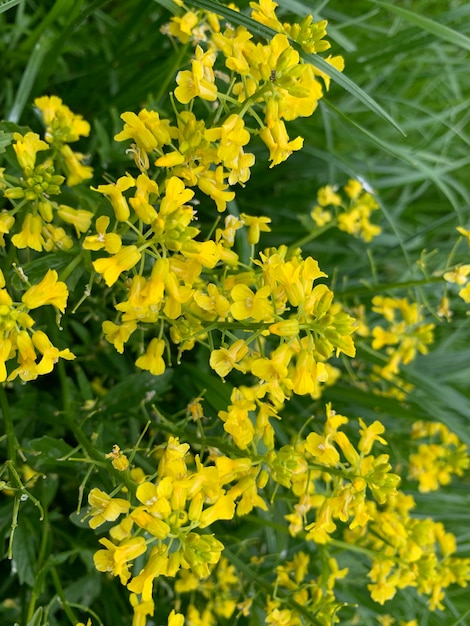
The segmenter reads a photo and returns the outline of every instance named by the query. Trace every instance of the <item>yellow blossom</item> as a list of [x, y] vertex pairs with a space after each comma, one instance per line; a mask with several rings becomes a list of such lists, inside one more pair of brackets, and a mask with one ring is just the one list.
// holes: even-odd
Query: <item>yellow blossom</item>
[[41, 306], [50, 304], [56, 307], [64, 314], [68, 296], [68, 290], [66, 284], [58, 280], [58, 275], [56, 270], [49, 269], [45, 276], [40, 283], [29, 288], [22, 296], [22, 302], [30, 309], [34, 309]]
[[48, 150], [49, 148], [48, 144], [40, 139], [39, 135], [32, 132], [28, 132], [23, 136], [19, 133], [14, 133], [13, 137], [15, 142], [13, 146], [19, 164], [21, 168], [29, 173], [35, 168], [37, 153], [40, 151]]
[[60, 205], [59, 209], [57, 212], [58, 216], [64, 221], [74, 226], [78, 237], [89, 229], [93, 216], [92, 212], [81, 209], [74, 209], [66, 205]]
[[270, 168], [271, 168], [286, 160], [293, 152], [301, 149], [303, 145], [303, 138], [298, 137], [294, 140], [290, 141], [284, 124], [280, 119], [270, 128], [267, 126], [260, 131], [260, 137], [269, 149], [270, 153], [269, 159], [271, 162]]
[[162, 357], [165, 347], [165, 341], [162, 339], [153, 338], [149, 344], [145, 353], [136, 360], [136, 366], [149, 371], [156, 376], [163, 374], [165, 370], [165, 363]]
[[205, 100], [214, 101], [217, 99], [217, 88], [212, 67], [216, 58], [215, 50], [209, 50], [206, 52], [198, 45], [195, 51], [195, 57], [192, 62], [192, 67], [191, 71], [186, 70], [178, 72], [176, 79], [178, 86], [174, 92], [176, 99], [183, 104], [188, 104], [191, 100], [197, 96]]
[[96, 251], [104, 248], [109, 254], [115, 254], [121, 249], [121, 237], [115, 233], [105, 233], [111, 220], [106, 216], [100, 216], [96, 221], [96, 229], [97, 235], [94, 235], [86, 237], [83, 243], [84, 249], [92, 250]]
[[240, 371], [245, 371], [243, 367], [239, 366], [238, 362], [242, 360], [248, 351], [248, 347], [244, 341], [240, 339], [235, 342], [228, 348], [221, 348], [211, 352], [210, 361], [210, 365], [217, 373], [221, 378], [225, 378], [234, 367]]
[[144, 537], [133, 537], [124, 540], [117, 545], [106, 538], [103, 538], [98, 541], [107, 549], [97, 551], [93, 558], [96, 569], [103, 572], [109, 572], [116, 576], [120, 577], [121, 584], [125, 585], [129, 579], [131, 575], [129, 571], [129, 562], [135, 559], [139, 556], [145, 553], [147, 548]]
[[41, 375], [49, 373], [52, 371], [59, 358], [63, 358], [67, 360], [71, 360], [75, 359], [75, 355], [67, 348], [63, 350], [60, 350], [54, 346], [44, 332], [38, 330], [33, 333], [32, 337], [32, 341], [35, 347], [42, 355], [41, 361], [37, 365], [36, 372]]
[[117, 351], [122, 354], [124, 349], [124, 345], [128, 340], [137, 327], [137, 323], [131, 319], [130, 321], [126, 321], [122, 324], [118, 325], [110, 321], [104, 321], [102, 325], [103, 332], [107, 341], [113, 344]]
[[114, 521], [123, 513], [127, 513], [130, 507], [130, 502], [120, 498], [112, 498], [107, 494], [98, 488], [94, 488], [89, 492], [88, 501], [91, 507], [89, 514], [91, 518], [89, 522], [89, 526], [94, 529], [102, 525], [107, 521]]
[[122, 222], [128, 220], [130, 215], [130, 212], [128, 204], [123, 192], [135, 186], [136, 182], [129, 174], [118, 179], [116, 183], [112, 183], [104, 185], [100, 185], [96, 188], [91, 187], [93, 190], [101, 193], [108, 198], [113, 208], [117, 220]]
[[45, 243], [42, 234], [42, 220], [40, 216], [29, 213], [25, 217], [21, 231], [13, 236], [11, 240], [13, 245], [19, 249], [30, 248], [40, 252], [43, 248]]
[[254, 292], [246, 285], [240, 284], [234, 287], [231, 291], [231, 296], [233, 300], [231, 307], [231, 312], [234, 318], [238, 320], [243, 320], [251, 318], [257, 321], [272, 321], [272, 305], [268, 298], [271, 290], [268, 285], [263, 287]]
[[121, 273], [132, 268], [137, 264], [141, 257], [141, 254], [135, 245], [121, 247], [117, 253], [110, 257], [97, 259], [93, 264], [95, 271], [103, 276], [107, 286], [112, 286], [118, 279]]

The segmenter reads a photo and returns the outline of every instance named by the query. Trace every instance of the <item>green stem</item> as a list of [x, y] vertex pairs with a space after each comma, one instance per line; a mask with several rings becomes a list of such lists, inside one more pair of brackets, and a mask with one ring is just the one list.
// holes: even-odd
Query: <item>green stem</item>
[[335, 291], [335, 295], [345, 298], [365, 295], [369, 295], [396, 289], [407, 289], [407, 288], [423, 286], [434, 283], [444, 283], [442, 276], [434, 276], [424, 279], [411, 280], [402, 282], [376, 284], [368, 286], [354, 287]]
[[73, 258], [70, 262], [62, 271], [59, 276], [60, 280], [65, 281], [72, 273], [83, 261], [83, 257], [81, 253]]
[[34, 586], [31, 595], [30, 603], [28, 607], [27, 622], [28, 624], [34, 615], [36, 606], [36, 602], [41, 592], [41, 587], [45, 573], [40, 571], [46, 559], [46, 553], [47, 549], [49, 532], [48, 511], [46, 507], [43, 514], [43, 520], [41, 542], [38, 557], [36, 563], [36, 573]]
[[5, 426], [5, 431], [7, 438], [7, 458], [14, 463], [16, 462], [16, 458], [19, 448], [19, 444], [15, 436], [13, 423], [10, 412], [8, 401], [3, 384], [0, 384], [0, 406]]
[[310, 232], [302, 238], [296, 241], [288, 247], [289, 251], [295, 250], [296, 248], [300, 248], [306, 244], [314, 240], [323, 234], [334, 226], [338, 226], [336, 220], [333, 220], [321, 228], [316, 228]]
[[50, 569], [55, 588], [56, 588], [57, 595], [60, 600], [60, 603], [69, 620], [71, 624], [75, 625], [78, 621], [66, 598], [58, 575], [55, 567], [51, 567]]

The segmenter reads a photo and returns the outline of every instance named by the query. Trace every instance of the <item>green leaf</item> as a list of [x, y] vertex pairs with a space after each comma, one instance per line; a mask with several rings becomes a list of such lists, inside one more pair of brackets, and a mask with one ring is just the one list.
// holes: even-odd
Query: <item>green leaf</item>
[[114, 413], [137, 409], [144, 402], [151, 401], [154, 395], [157, 398], [168, 389], [170, 380], [173, 374], [172, 370], [167, 370], [160, 376], [155, 376], [148, 372], [141, 372], [128, 376], [124, 380], [113, 387], [106, 395], [103, 399], [101, 405], [104, 412]]
[[7, 146], [11, 144], [13, 137], [13, 133], [6, 133], [2, 130], [0, 130], [0, 153], [4, 153]]
[[50, 48], [52, 41], [50, 38], [44, 36], [36, 45], [33, 52], [30, 56], [17, 91], [13, 105], [7, 117], [9, 121], [17, 123], [19, 120], [27, 103], [30, 99], [36, 78], [42, 66], [45, 57]]
[[28, 451], [35, 456], [35, 469], [38, 470], [45, 469], [51, 465], [56, 468], [63, 458], [70, 454], [72, 452], [73, 448], [62, 439], [58, 438], [54, 438], [48, 435], [45, 435], [40, 438], [34, 439], [29, 442]]
[[6, 0], [6, 1], [0, 4], [0, 13], [2, 13], [14, 7], [19, 4], [21, 0]]
[[33, 615], [31, 619], [27, 622], [26, 626], [48, 626], [48, 622], [44, 622], [42, 621], [43, 617], [43, 607], [38, 607], [38, 608]]
[[[83, 264], [79, 265], [76, 261], [77, 257], [76, 249], [70, 252], [60, 251], [44, 254], [23, 266], [23, 269], [29, 280], [33, 284], [42, 280], [49, 269], [56, 270], [60, 279], [61, 274], [67, 270], [71, 265], [75, 265], [74, 271], [75, 271], [74, 277], [75, 283], [78, 278], [76, 275], [77, 273], [82, 274], [84, 270]], [[18, 276], [13, 282], [14, 286], [18, 288], [22, 287]]]
[[381, 0], [369, 0], [369, 1], [394, 13], [408, 22], [440, 38], [464, 49], [470, 51], [470, 38], [463, 34], [451, 28], [422, 15], [413, 12], [399, 6], [390, 4]]
[[13, 560], [18, 576], [20, 584], [25, 584], [31, 587], [35, 584], [36, 565], [37, 561], [35, 533], [33, 531], [30, 518], [22, 512], [21, 505], [18, 523], [14, 536], [12, 554], [13, 552]]

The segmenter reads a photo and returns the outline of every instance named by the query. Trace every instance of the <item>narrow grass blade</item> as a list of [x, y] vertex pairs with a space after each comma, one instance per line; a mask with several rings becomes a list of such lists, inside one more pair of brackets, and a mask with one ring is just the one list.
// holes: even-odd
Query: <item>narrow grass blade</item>
[[7, 1], [0, 4], [0, 13], [2, 13], [14, 7], [20, 3], [20, 0], [7, 0]]
[[36, 45], [32, 54], [30, 55], [29, 60], [24, 72], [12, 107], [7, 117], [8, 120], [17, 124], [26, 105], [29, 100], [36, 78], [43, 64], [44, 59], [50, 48], [51, 42], [50, 38], [43, 37]]
[[448, 41], [462, 48], [470, 51], [470, 38], [463, 34], [445, 25], [396, 5], [389, 4], [380, 0], [369, 0], [379, 6], [394, 13], [408, 22], [446, 41]]

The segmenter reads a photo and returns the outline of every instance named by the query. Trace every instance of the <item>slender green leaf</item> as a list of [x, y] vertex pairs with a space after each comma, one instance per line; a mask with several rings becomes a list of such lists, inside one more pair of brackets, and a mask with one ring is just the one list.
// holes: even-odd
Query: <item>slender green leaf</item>
[[52, 40], [48, 37], [43, 36], [35, 46], [24, 72], [19, 86], [16, 95], [13, 105], [7, 117], [9, 121], [17, 123], [19, 120], [27, 103], [29, 102], [36, 78], [40, 71], [47, 53], [50, 48]]
[[48, 622], [43, 622], [43, 607], [38, 607], [38, 608], [34, 613], [31, 619], [28, 621], [26, 626], [47, 626]]
[[463, 34], [451, 28], [424, 16], [399, 6], [380, 0], [368, 0], [374, 4], [382, 7], [394, 13], [408, 22], [440, 38], [464, 49], [470, 51], [470, 38]]
[[20, 506], [20, 513], [18, 523], [14, 537], [13, 546], [13, 559], [18, 575], [21, 584], [25, 584], [32, 587], [35, 582], [35, 577], [37, 560], [36, 545], [36, 536], [32, 527], [31, 520], [28, 515], [24, 515]]
[[14, 7], [19, 4], [21, 0], [6, 0], [6, 1], [0, 4], [0, 13], [2, 13]]

